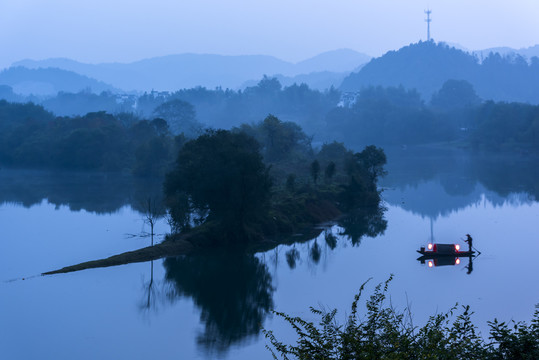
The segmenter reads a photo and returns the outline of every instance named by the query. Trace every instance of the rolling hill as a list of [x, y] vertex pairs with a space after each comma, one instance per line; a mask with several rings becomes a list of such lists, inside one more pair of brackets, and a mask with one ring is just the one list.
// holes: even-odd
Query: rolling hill
[[85, 90], [90, 90], [95, 93], [100, 93], [104, 91], [116, 91], [112, 86], [100, 81], [69, 71], [56, 68], [47, 68], [29, 69], [21, 66], [17, 66], [4, 70], [0, 72], [0, 85], [6, 85], [12, 88], [13, 92], [17, 94], [26, 96], [30, 95], [41, 96], [47, 96], [56, 95], [59, 91], [76, 93]]
[[450, 79], [459, 80], [465, 80], [471, 83], [480, 97], [486, 100], [527, 102], [535, 104], [539, 103], [539, 60], [528, 63], [525, 59], [512, 56], [505, 56], [495, 53], [484, 58], [482, 62], [474, 55], [444, 44], [430, 41], [411, 44], [396, 51], [391, 51], [378, 58], [373, 59], [359, 71], [352, 73], [343, 80], [340, 89], [347, 92], [354, 92], [369, 86], [401, 86], [411, 89], [417, 89], [425, 100], [430, 100], [433, 93], [441, 88], [444, 82]]
[[158, 90], [163, 91], [173, 91], [184, 88], [191, 88], [199, 86], [210, 88], [218, 87], [236, 89], [241, 87], [247, 81], [260, 79], [265, 75], [273, 76], [278, 74], [289, 77], [316, 72], [332, 72], [341, 73], [353, 71], [369, 60], [369, 56], [350, 50], [342, 49], [324, 53], [295, 64], [269, 56], [256, 55], [229, 56], [206, 54], [182, 54], [157, 57], [124, 64], [118, 63], [87, 64], [68, 59], [24, 60], [14, 63], [13, 66], [19, 66], [31, 69], [46, 68], [52, 67], [75, 72], [110, 84], [125, 91], [135, 90], [142, 91]]

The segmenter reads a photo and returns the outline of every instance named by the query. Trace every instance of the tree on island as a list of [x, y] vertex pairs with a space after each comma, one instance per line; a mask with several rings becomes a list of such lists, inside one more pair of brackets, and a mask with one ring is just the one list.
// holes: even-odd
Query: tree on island
[[180, 150], [174, 170], [167, 175], [165, 182], [165, 196], [175, 227], [179, 230], [189, 229], [193, 223], [212, 223], [218, 226], [225, 242], [247, 241], [251, 235], [247, 229], [259, 219], [265, 216], [269, 205], [271, 182], [267, 168], [263, 162], [259, 150], [259, 144], [255, 139], [243, 133], [234, 133], [224, 130], [210, 130], [196, 139], [188, 142]]
[[355, 155], [360, 165], [366, 170], [369, 177], [374, 184], [380, 176], [384, 176], [386, 173], [383, 166], [387, 163], [387, 159], [385, 153], [382, 148], [379, 148], [374, 145], [370, 145], [365, 147], [363, 151]]
[[335, 162], [331, 161], [330, 161], [327, 166], [326, 166], [324, 175], [325, 177], [326, 182], [330, 183], [332, 179], [335, 174], [336, 170], [336, 166]]
[[320, 170], [320, 165], [318, 161], [316, 160], [314, 160], [311, 164], [310, 166], [310, 170], [311, 176], [315, 185], [316, 185], [319, 176]]
[[305, 134], [300, 126], [293, 122], [288, 121], [284, 122], [273, 115], [269, 114], [263, 121], [256, 124], [242, 124], [238, 130], [254, 137], [261, 145], [261, 151], [266, 162], [277, 163], [301, 154], [312, 152], [311, 143], [311, 139]]

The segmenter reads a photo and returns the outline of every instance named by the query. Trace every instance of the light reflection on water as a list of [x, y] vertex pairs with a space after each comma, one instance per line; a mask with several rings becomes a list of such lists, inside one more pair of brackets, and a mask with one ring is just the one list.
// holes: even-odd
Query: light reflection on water
[[[111, 213], [91, 212], [82, 208], [73, 212], [66, 195], [55, 191], [55, 198], [68, 200], [50, 203], [42, 200], [6, 202], [0, 207], [0, 348], [4, 358], [213, 358], [270, 358], [256, 324], [260, 323], [286, 339], [293, 331], [268, 313], [269, 308], [310, 318], [309, 306], [338, 307], [342, 320], [359, 286], [370, 277], [374, 278], [369, 289], [393, 273], [396, 277], [390, 288], [392, 304], [401, 308], [410, 303], [417, 325], [436, 312], [445, 311], [456, 303], [469, 304], [476, 313], [472, 319], [484, 330], [487, 321], [497, 317], [503, 320], [528, 320], [539, 300], [537, 253], [539, 249], [538, 235], [539, 205], [530, 193], [521, 189], [497, 192], [476, 180], [463, 179], [450, 171], [411, 181], [396, 181], [400, 170], [394, 169], [395, 178], [384, 179], [387, 227], [384, 234], [374, 238], [362, 237], [357, 246], [340, 234], [344, 231], [337, 225], [308, 242], [282, 246], [254, 257], [237, 257], [220, 254], [192, 259], [180, 258], [156, 261], [147, 263], [84, 271], [77, 273], [5, 282], [80, 262], [100, 258], [149, 245], [149, 238], [125, 236], [146, 231], [141, 215], [128, 206], [119, 207]], [[418, 262], [416, 250], [430, 242], [466, 244], [460, 239], [467, 233], [473, 234], [475, 246], [483, 253], [474, 261], [473, 273], [467, 274], [467, 258], [452, 266], [429, 266]], [[168, 229], [164, 221], [155, 228], [160, 233]], [[123, 189], [125, 197], [135, 198]]]

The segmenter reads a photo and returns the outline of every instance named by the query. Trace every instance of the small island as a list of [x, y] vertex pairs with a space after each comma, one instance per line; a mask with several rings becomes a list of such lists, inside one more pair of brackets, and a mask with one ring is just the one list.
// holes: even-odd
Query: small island
[[386, 157], [383, 149], [368, 145], [362, 152], [355, 153], [337, 142], [323, 144], [319, 150], [314, 150], [308, 136], [295, 123], [283, 122], [270, 114], [263, 122], [229, 130], [208, 130], [197, 138], [186, 142], [181, 148], [171, 171], [166, 174], [164, 185], [164, 201], [172, 231], [162, 243], [138, 250], [45, 273], [45, 275], [152, 260], [159, 258], [218, 248], [239, 248], [250, 253], [269, 249], [283, 243], [290, 242], [293, 235], [302, 234], [305, 239], [311, 238], [321, 231], [316, 225], [337, 220], [353, 243], [369, 232], [379, 233], [385, 229], [380, 194], [377, 184], [378, 178], [385, 174]]

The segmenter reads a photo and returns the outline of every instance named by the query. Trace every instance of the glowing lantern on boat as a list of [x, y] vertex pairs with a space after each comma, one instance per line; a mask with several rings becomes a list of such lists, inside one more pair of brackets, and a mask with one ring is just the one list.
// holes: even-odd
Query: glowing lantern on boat
[[433, 262], [432, 261], [428, 261], [428, 267], [431, 268], [433, 267]]
[[455, 250], [458, 252], [460, 249], [460, 245], [459, 244], [455, 244]]
[[430, 242], [427, 246], [428, 250], [432, 250], [433, 248], [433, 244], [431, 243]]

